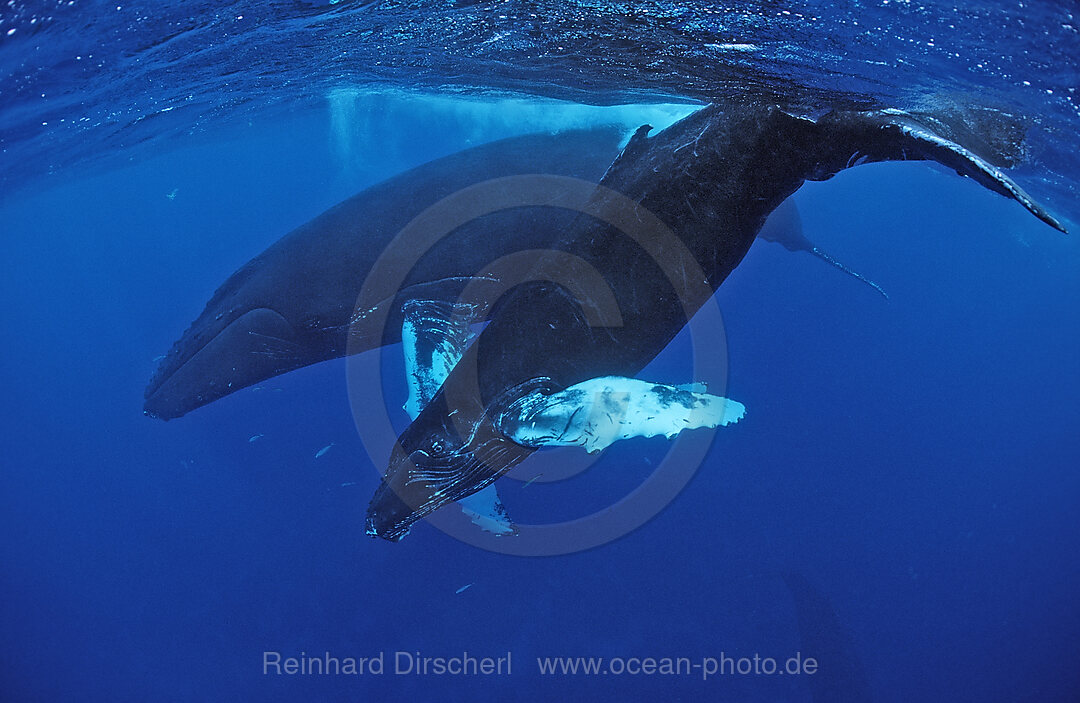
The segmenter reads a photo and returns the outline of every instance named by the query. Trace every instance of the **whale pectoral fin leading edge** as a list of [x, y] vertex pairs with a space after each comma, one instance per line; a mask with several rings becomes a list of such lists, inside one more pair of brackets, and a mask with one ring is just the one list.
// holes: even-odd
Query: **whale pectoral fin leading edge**
[[[712, 428], [737, 422], [745, 415], [745, 407], [736, 401], [709, 394], [704, 384], [696, 383], [674, 386], [621, 377], [608, 376], [592, 379], [548, 395], [538, 389], [525, 394], [503, 409], [496, 426], [510, 441], [530, 449], [559, 446], [578, 446], [593, 454], [620, 440], [638, 437], [666, 436], [670, 438], [687, 429]], [[463, 355], [471, 337], [470, 324], [475, 317], [472, 307], [429, 299], [409, 302], [403, 314], [402, 340], [409, 399], [405, 406], [413, 421], [434, 398]], [[478, 491], [457, 499], [464, 514], [481, 529], [502, 536], [518, 532], [491, 482]], [[425, 471], [425, 478], [434, 478], [432, 472]], [[444, 477], [455, 483], [452, 475]]]
[[798, 209], [794, 202], [789, 198], [779, 205], [768, 217], [758, 234], [758, 238], [779, 244], [791, 252], [804, 251], [835, 267], [844, 273], [869, 286], [886, 299], [890, 298], [885, 290], [875, 282], [855, 271], [825, 252], [808, 239], [803, 232], [802, 219]]

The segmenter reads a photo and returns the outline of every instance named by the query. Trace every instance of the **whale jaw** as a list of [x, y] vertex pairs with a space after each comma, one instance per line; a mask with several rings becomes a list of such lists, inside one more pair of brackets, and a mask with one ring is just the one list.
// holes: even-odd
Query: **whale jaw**
[[[241, 315], [215, 333], [203, 334], [200, 326], [195, 326], [184, 335], [162, 361], [158, 371], [145, 392], [144, 413], [149, 416], [165, 420], [177, 418], [192, 410], [240, 389], [322, 359], [312, 357], [313, 345], [297, 335], [292, 325], [280, 314], [268, 308], [256, 308]], [[207, 337], [201, 347], [198, 342]]]

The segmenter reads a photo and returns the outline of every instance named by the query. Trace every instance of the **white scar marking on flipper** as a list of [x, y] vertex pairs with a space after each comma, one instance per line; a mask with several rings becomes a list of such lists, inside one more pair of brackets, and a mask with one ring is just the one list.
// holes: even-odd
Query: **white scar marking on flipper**
[[526, 446], [579, 446], [590, 452], [597, 452], [622, 439], [662, 435], [671, 438], [686, 429], [713, 428], [738, 422], [745, 414], [745, 407], [736, 401], [682, 387], [651, 383], [632, 378], [602, 377], [587, 381], [550, 395], [536, 391], [515, 402], [502, 418], [501, 425], [511, 439]]

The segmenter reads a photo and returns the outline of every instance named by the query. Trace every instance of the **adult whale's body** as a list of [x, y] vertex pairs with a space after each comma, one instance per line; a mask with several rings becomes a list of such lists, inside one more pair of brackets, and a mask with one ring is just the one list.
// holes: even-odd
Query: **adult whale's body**
[[[441, 387], [422, 396], [414, 421], [397, 441], [388, 471], [369, 508], [368, 532], [392, 540], [402, 537], [416, 520], [445, 504], [481, 490], [538, 447], [558, 442], [530, 431], [555, 419], [566, 419], [568, 429], [582, 414], [559, 415], [578, 387], [600, 379], [633, 377], [664, 347], [742, 259], [769, 214], [807, 179], [824, 179], [851, 165], [882, 160], [932, 159], [1016, 200], [1053, 227], [1061, 226], [990, 163], [946, 138], [950, 129], [897, 111], [833, 112], [816, 119], [800, 117], [768, 103], [729, 103], [706, 107], [651, 138], [643, 127], [606, 171], [597, 168], [595, 133], [561, 135], [559, 142], [572, 148], [544, 152], [552, 137], [521, 138], [512, 149], [502, 144], [470, 151], [469, 164], [435, 162], [409, 173], [415, 204], [402, 196], [402, 184], [392, 179], [331, 210], [278, 242], [231, 277], [164, 361], [147, 390], [146, 412], [164, 418], [177, 416], [246, 385], [304, 365], [400, 339], [412, 303], [428, 301], [423, 318], [460, 295], [488, 261], [525, 249], [545, 248], [527, 281], [500, 298], [487, 326], [472, 346], [449, 354], [448, 374], [433, 374]], [[361, 303], [362, 312], [380, 309], [388, 323], [372, 331], [357, 323], [356, 294], [386, 243], [427, 205], [479, 181], [534, 172], [603, 179], [584, 207], [590, 214], [573, 215], [554, 194], [551, 203], [491, 212], [462, 226], [409, 269], [402, 286]], [[586, 263], [601, 279], [618, 305], [619, 324], [596, 325], [569, 289], [547, 279], [567, 258]], [[708, 398], [685, 396], [681, 390], [653, 386], [650, 400], [669, 405], [708, 403]], [[602, 140], [614, 154], [619, 136], [613, 131]], [[626, 230], [646, 232], [635, 241]]]
[[[479, 146], [421, 165], [363, 191], [293, 231], [237, 271], [217, 291], [191, 326], [166, 355], [146, 390], [145, 413], [167, 421], [251, 385], [301, 367], [398, 341], [405, 304], [416, 299], [455, 300], [470, 279], [488, 264], [509, 253], [550, 247], [572, 223], [575, 213], [553, 207], [522, 207], [486, 214], [460, 226], [430, 251], [422, 252], [395, 297], [381, 302], [388, 314], [386, 328], [370, 339], [349, 339], [351, 319], [362, 287], [376, 260], [399, 231], [416, 216], [448, 195], [489, 180], [527, 174], [571, 177], [597, 183], [619, 153], [624, 131], [611, 126], [592, 129], [514, 137]], [[785, 203], [761, 234], [791, 251], [819, 252], [803, 235], [794, 203]]]
[[404, 302], [417, 298], [454, 300], [471, 277], [490, 261], [512, 251], [545, 246], [558, 228], [569, 227], [573, 214], [549, 208], [522, 208], [489, 214], [463, 225], [449, 238], [420, 257], [393, 299], [382, 302], [389, 316], [384, 336], [367, 340], [348, 339], [350, 323], [363, 283], [380, 254], [400, 230], [427, 207], [464, 188], [492, 179], [531, 173], [558, 175], [597, 181], [618, 154], [623, 132], [612, 127], [553, 134], [526, 135], [481, 146], [422, 165], [374, 186], [345, 201], [283, 237], [232, 275], [215, 293], [203, 311], [163, 359], [145, 391], [145, 413], [168, 421], [240, 389], [288, 371], [344, 355], [347, 347], [356, 352], [399, 341]]

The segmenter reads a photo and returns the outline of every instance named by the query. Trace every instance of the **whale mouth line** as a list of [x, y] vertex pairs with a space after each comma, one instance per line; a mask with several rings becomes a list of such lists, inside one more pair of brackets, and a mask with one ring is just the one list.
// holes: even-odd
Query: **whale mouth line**
[[172, 419], [212, 400], [268, 377], [255, 378], [252, 374], [237, 376], [237, 369], [251, 371], [252, 367], [238, 363], [242, 358], [263, 357], [263, 365], [276, 366], [278, 362], [295, 357], [295, 351], [300, 345], [294, 340], [295, 329], [282, 314], [270, 307], [259, 306], [242, 313], [196, 347], [180, 351], [187, 340], [198, 333], [194, 327], [173, 346], [185, 358], [165, 373], [160, 370], [171, 361], [167, 357], [144, 393], [144, 412], [152, 417]]
[[[147, 385], [145, 397], [148, 399], [152, 395], [171, 378], [183, 369], [209, 345], [223, 335], [233, 326], [250, 314], [265, 311], [277, 315], [283, 322], [288, 323], [284, 316], [273, 308], [266, 306], [259, 306], [248, 310], [231, 320], [217, 332], [203, 341], [198, 347], [191, 350], [187, 353], [186, 358], [166, 374], [155, 374], [155, 378]], [[190, 335], [186, 333], [174, 346], [179, 346]], [[162, 362], [170, 361], [167, 356]]]

